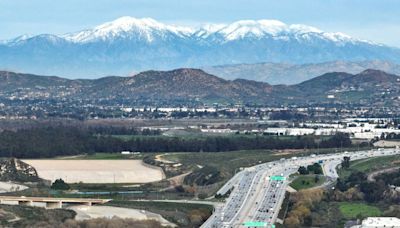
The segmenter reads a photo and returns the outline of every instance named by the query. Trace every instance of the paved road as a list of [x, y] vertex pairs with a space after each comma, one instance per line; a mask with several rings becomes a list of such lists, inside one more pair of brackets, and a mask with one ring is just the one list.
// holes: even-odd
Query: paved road
[[[224, 227], [228, 228], [245, 227], [253, 227], [260, 224], [260, 222], [264, 223], [266, 227], [272, 227], [276, 220], [283, 201], [288, 183], [288, 176], [298, 171], [299, 166], [305, 166], [322, 161], [324, 174], [330, 179], [335, 180], [338, 176], [336, 168], [341, 162], [344, 156], [349, 156], [353, 160], [363, 159], [369, 157], [386, 156], [400, 153], [400, 151], [395, 149], [388, 149], [384, 150], [376, 150], [317, 155], [313, 155], [305, 157], [294, 157], [290, 159], [283, 159], [262, 164], [245, 169], [236, 175], [221, 188], [221, 192], [226, 192], [228, 188], [234, 188], [224, 204], [216, 208], [213, 215], [201, 226], [205, 228], [219, 228]], [[272, 180], [272, 176], [285, 178], [285, 180]], [[244, 223], [252, 222], [254, 226], [245, 226]]]
[[211, 205], [215, 207], [220, 206], [224, 203], [218, 202], [209, 201], [193, 200], [152, 200], [140, 199], [138, 200], [131, 200], [129, 201], [144, 202], [158, 202], [175, 203], [192, 204], [200, 204]]

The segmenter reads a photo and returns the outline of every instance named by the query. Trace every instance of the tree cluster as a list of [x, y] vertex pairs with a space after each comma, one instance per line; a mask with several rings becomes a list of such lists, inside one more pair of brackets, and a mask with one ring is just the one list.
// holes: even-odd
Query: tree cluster
[[[344, 180], [338, 179], [336, 185], [336, 189], [341, 192], [346, 192], [350, 189], [355, 189], [362, 194], [364, 200], [370, 203], [376, 203], [386, 198], [384, 193], [388, 190], [388, 184], [391, 182], [385, 182], [386, 178], [384, 179], [377, 179], [376, 181], [368, 182], [366, 173], [360, 172], [352, 172], [348, 178]], [[358, 200], [360, 195], [361, 194], [353, 194], [357, 199], [347, 199], [350, 200]]]
[[290, 194], [290, 202], [289, 211], [284, 223], [287, 227], [300, 227], [302, 224], [307, 223], [311, 214], [311, 209], [322, 200], [323, 196], [323, 189], [313, 189], [311, 190], [306, 190]]
[[319, 163], [315, 163], [312, 165], [308, 165], [307, 168], [303, 166], [300, 166], [298, 170], [299, 174], [304, 175], [311, 174], [309, 173], [316, 174], [323, 174], [323, 171], [321, 165]]
[[[122, 151], [157, 152], [215, 152], [245, 150], [264, 149], [294, 149], [317, 148], [318, 146], [315, 138], [311, 136], [301, 136], [289, 139], [282, 139], [278, 137], [256, 136], [252, 137], [240, 136], [234, 137], [212, 136], [195, 138], [193, 137], [168, 137], [164, 136], [150, 137], [143, 136], [139, 137], [134, 137], [127, 140], [110, 135], [96, 134], [100, 131], [89, 130], [85, 128], [69, 127], [47, 127], [43, 128], [22, 129], [15, 131], [4, 131], [0, 133], [0, 157], [35, 158], [40, 158], [60, 156], [67, 156], [87, 153], [88, 154], [98, 152], [113, 152], [118, 153]], [[341, 146], [351, 146], [351, 142], [347, 135], [341, 134], [337, 134], [319, 143], [321, 148], [331, 148]], [[113, 133], [113, 130], [103, 130], [101, 132]]]

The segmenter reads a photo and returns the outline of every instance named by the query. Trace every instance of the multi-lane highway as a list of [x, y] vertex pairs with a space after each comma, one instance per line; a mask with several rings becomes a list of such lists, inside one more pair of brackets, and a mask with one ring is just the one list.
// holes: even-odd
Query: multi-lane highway
[[306, 166], [318, 162], [322, 162], [324, 174], [331, 179], [336, 179], [338, 176], [335, 168], [340, 164], [344, 156], [348, 156], [353, 160], [363, 159], [369, 157], [386, 156], [400, 153], [399, 149], [389, 149], [381, 150], [376, 150], [315, 155], [304, 157], [294, 157], [290, 159], [282, 159], [278, 161], [274, 161], [247, 168], [239, 172], [217, 192], [221, 194], [226, 193], [229, 189], [233, 189], [223, 206], [216, 207], [213, 215], [201, 226], [205, 228], [217, 228], [224, 227], [228, 228], [245, 227], [257, 227], [261, 226], [268, 227], [274, 227], [280, 209], [285, 196], [285, 192], [289, 182], [289, 176], [297, 171], [300, 166]]

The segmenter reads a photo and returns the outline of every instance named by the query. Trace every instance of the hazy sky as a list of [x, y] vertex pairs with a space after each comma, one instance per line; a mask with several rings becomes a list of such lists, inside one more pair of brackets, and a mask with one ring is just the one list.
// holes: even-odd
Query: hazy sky
[[355, 37], [374, 41], [394, 46], [400, 47], [400, 0], [85, 0], [0, 0], [0, 40], [12, 38], [22, 34], [40, 34], [45, 33], [60, 34], [77, 31], [110, 21], [122, 16], [145, 17], [150, 17], [162, 22], [186, 25], [197, 25], [210, 22], [217, 23], [226, 23], [244, 19], [275, 19], [290, 24], [296, 23], [314, 26], [325, 31], [335, 32], [340, 31]]

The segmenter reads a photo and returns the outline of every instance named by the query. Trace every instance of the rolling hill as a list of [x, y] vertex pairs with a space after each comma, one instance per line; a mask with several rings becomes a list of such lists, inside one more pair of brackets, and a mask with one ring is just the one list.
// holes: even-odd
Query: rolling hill
[[361, 105], [366, 104], [397, 104], [400, 96], [400, 78], [396, 75], [377, 70], [366, 70], [358, 74], [352, 74], [341, 72], [327, 73], [295, 85], [271, 85], [267, 83], [242, 79], [226, 80], [207, 73], [201, 70], [183, 68], [170, 71], [146, 71], [130, 77], [121, 77], [113, 76], [92, 80], [73, 80], [56, 77], [40, 76], [28, 74], [20, 74], [9, 72], [0, 72], [0, 99], [10, 102], [32, 100], [52, 100], [61, 102], [65, 100], [78, 100], [84, 103], [107, 104], [128, 104], [133, 106], [143, 104], [153, 105], [166, 104], [200, 104], [223, 103], [233, 103], [267, 105], [298, 104], [296, 105], [332, 103]]
[[374, 69], [383, 71], [394, 74], [400, 75], [400, 65], [392, 62], [374, 60], [376, 61], [335, 61], [319, 63], [296, 64], [286, 63], [274, 63], [270, 62], [266, 63], [244, 64], [223, 65], [219, 66], [203, 67], [202, 69], [207, 72], [218, 76], [228, 80], [233, 80], [238, 78], [242, 78], [250, 80], [254, 80], [267, 82], [273, 85], [284, 84], [293, 85], [313, 78], [326, 73], [333, 72], [345, 72], [353, 74], [356, 74], [368, 69]]

